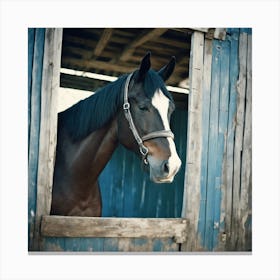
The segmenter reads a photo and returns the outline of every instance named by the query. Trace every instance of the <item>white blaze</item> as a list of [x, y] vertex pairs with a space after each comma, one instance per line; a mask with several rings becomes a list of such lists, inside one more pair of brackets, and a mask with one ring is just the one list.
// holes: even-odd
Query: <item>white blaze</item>
[[163, 124], [165, 130], [170, 130], [170, 128], [168, 118], [169, 100], [162, 92], [159, 88], [155, 93], [152, 99], [152, 104], [158, 111], [161, 117]]
[[[162, 120], [163, 124], [165, 130], [170, 130], [170, 127], [168, 119], [168, 114], [169, 104], [170, 100], [166, 97], [160, 89], [158, 89], [155, 93], [152, 99], [152, 104], [158, 111]], [[174, 141], [171, 137], [167, 137], [167, 139], [169, 143], [169, 145], [171, 156], [169, 157], [170, 177], [175, 175], [179, 169], [181, 165], [181, 161], [177, 153]]]

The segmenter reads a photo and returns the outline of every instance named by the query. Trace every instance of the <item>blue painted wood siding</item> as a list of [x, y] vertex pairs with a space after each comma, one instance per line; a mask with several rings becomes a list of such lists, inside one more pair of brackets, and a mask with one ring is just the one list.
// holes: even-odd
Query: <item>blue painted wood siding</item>
[[41, 106], [41, 89], [42, 77], [43, 59], [44, 51], [45, 33], [45, 29], [41, 28], [37, 29], [33, 28], [29, 28], [28, 31], [28, 233], [29, 231], [28, 240], [29, 247], [30, 249], [34, 226], [36, 209], [37, 189], [37, 179], [39, 144], [40, 128]]
[[[211, 76], [210, 99], [209, 98], [209, 89], [204, 89], [203, 98], [203, 122], [202, 126], [203, 134], [202, 160], [201, 169], [201, 199], [198, 226], [198, 239], [203, 250], [219, 250], [219, 240], [225, 229], [225, 223], [229, 226], [231, 222], [231, 208], [233, 203], [231, 196], [232, 191], [231, 185], [225, 183], [225, 173], [229, 182], [233, 180], [232, 175], [232, 166], [227, 165], [228, 162], [234, 162], [233, 156], [237, 99], [237, 84], [239, 72], [239, 59], [238, 55], [239, 49], [239, 33], [243, 32], [251, 34], [251, 28], [242, 29], [232, 28], [227, 30], [227, 36], [225, 41], [212, 40], [212, 63]], [[228, 205], [220, 205], [226, 193], [228, 201], [223, 202]], [[224, 219], [227, 211], [228, 220]]]
[[177, 148], [178, 154], [182, 161], [182, 168], [176, 176], [173, 183], [169, 184], [156, 184], [150, 181], [148, 172], [145, 172], [138, 156], [122, 147], [118, 147], [110, 161], [100, 176], [99, 182], [101, 187], [103, 207], [103, 217], [156, 217], [161, 218], [168, 217], [180, 217], [181, 213], [183, 193], [186, 151], [187, 123], [187, 110], [176, 110], [173, 115], [171, 121], [171, 127], [175, 136], [175, 143]]

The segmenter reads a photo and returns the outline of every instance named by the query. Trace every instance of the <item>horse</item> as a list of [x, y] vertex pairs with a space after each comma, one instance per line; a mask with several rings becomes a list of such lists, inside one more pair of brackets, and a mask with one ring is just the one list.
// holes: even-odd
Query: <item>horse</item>
[[150, 52], [143, 57], [140, 67], [130, 74], [124, 74], [115, 81], [96, 91], [96, 93], [58, 114], [57, 144], [53, 183], [51, 215], [78, 216], [85, 216], [100, 217], [102, 213], [102, 201], [100, 189], [98, 182], [98, 177], [111, 157], [116, 147], [120, 144], [139, 155], [150, 174], [150, 179], [156, 183], [171, 183], [181, 166], [181, 161], [177, 153], [174, 141], [174, 136], [170, 129], [170, 117], [175, 108], [174, 101], [166, 87], [165, 82], [173, 72], [175, 65], [175, 56], [169, 62], [157, 72], [151, 68]]

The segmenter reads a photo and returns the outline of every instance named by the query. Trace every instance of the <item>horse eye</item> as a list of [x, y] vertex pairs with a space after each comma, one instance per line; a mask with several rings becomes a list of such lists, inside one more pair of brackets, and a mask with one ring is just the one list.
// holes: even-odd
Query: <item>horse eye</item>
[[145, 105], [139, 105], [139, 109], [142, 111], [147, 111], [150, 109]]

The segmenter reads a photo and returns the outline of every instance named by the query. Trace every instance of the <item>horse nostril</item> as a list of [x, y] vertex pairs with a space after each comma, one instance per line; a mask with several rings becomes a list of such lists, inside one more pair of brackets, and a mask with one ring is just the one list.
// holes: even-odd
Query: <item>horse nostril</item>
[[163, 164], [163, 172], [166, 174], [170, 173], [169, 172], [169, 165], [168, 161], [165, 161]]

